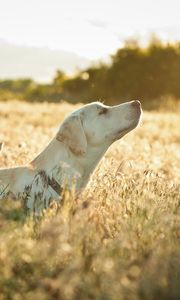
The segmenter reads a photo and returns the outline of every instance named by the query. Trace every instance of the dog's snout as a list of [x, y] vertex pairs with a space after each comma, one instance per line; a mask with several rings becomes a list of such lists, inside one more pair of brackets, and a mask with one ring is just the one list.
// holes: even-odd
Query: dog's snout
[[131, 105], [136, 108], [140, 108], [141, 106], [141, 104], [139, 100], [135, 100], [131, 102]]

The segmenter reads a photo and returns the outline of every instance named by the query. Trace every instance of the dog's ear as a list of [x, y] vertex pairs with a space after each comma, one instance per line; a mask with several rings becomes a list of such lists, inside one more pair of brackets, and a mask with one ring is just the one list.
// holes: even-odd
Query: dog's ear
[[61, 142], [68, 146], [71, 151], [76, 155], [82, 155], [86, 153], [87, 147], [87, 142], [83, 127], [79, 116], [70, 116], [64, 121], [59, 130], [56, 136], [56, 139]]

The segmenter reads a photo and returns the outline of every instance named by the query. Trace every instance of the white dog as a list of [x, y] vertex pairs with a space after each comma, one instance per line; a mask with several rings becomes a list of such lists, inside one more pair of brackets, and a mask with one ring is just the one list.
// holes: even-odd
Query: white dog
[[39, 213], [43, 209], [48, 207], [49, 203], [53, 200], [59, 201], [61, 197], [62, 188], [70, 188], [75, 185], [75, 191], [79, 191], [85, 187], [91, 174], [104, 154], [112, 143], [122, 137], [137, 126], [139, 122], [141, 114], [141, 106], [139, 101], [133, 101], [110, 107], [98, 102], [88, 104], [70, 114], [61, 125], [56, 135], [47, 146], [29, 165], [15, 168], [0, 169], [0, 197], [5, 198], [9, 197], [17, 199], [24, 199], [27, 209]]

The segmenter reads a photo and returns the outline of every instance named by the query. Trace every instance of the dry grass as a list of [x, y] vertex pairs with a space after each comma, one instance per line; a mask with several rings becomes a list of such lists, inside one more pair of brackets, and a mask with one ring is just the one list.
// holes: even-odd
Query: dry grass
[[[76, 202], [73, 196], [66, 193], [63, 204], [59, 208], [53, 207], [48, 210], [41, 219], [35, 221], [26, 218], [17, 202], [0, 202], [0, 299], [61, 299], [65, 300], [74, 299], [80, 300], [93, 299], [110, 300], [133, 299], [180, 299], [180, 250], [179, 188], [178, 184], [180, 175], [178, 164], [180, 160], [178, 149], [180, 140], [179, 131], [179, 118], [178, 113], [158, 112], [144, 114], [142, 125], [135, 131], [131, 133], [111, 147], [96, 170], [88, 187]], [[0, 156], [0, 167], [23, 164], [32, 159], [46, 144], [53, 135], [56, 128], [66, 113], [70, 112], [75, 107], [67, 104], [31, 104], [20, 102], [0, 103], [0, 142], [4, 140], [5, 146]]]

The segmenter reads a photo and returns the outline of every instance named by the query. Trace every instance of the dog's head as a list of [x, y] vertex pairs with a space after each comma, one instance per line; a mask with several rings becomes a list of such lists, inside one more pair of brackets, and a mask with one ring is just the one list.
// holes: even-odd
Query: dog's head
[[88, 145], [92, 147], [100, 147], [104, 145], [107, 147], [114, 141], [119, 139], [138, 125], [140, 119], [141, 113], [141, 106], [140, 102], [136, 100], [137, 101], [133, 101], [110, 107], [98, 102], [94, 102], [86, 105], [72, 113], [71, 115], [67, 117], [60, 127], [60, 128], [56, 136], [57, 140], [63, 143], [76, 155], [83, 155], [86, 153]]

